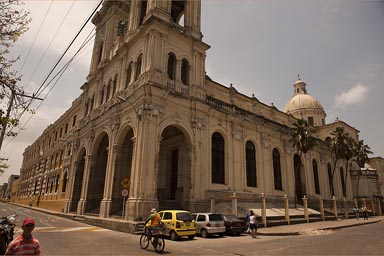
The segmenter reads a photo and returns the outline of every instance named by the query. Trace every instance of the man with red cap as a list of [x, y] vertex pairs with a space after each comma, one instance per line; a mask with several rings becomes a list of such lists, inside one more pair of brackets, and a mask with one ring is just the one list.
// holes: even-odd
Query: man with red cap
[[22, 225], [23, 233], [17, 237], [11, 242], [9, 244], [6, 251], [5, 255], [41, 255], [40, 245], [39, 241], [32, 236], [32, 232], [35, 226], [35, 222], [33, 218], [25, 218]]

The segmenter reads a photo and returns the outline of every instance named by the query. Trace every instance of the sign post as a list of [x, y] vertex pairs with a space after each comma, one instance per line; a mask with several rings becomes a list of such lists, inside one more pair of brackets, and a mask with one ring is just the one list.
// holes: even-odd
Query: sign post
[[127, 189], [123, 189], [122, 191], [122, 195], [124, 198], [123, 203], [122, 218], [124, 218], [125, 208], [126, 197], [128, 196], [128, 191]]

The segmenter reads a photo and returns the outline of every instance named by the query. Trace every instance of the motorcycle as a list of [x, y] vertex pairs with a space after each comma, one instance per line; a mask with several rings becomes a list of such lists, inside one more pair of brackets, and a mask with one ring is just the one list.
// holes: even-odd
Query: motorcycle
[[16, 219], [17, 215], [15, 214], [11, 214], [13, 215], [5, 216], [0, 218], [0, 255], [6, 254], [5, 253], [8, 245], [13, 239], [14, 235], [14, 231], [16, 224]]

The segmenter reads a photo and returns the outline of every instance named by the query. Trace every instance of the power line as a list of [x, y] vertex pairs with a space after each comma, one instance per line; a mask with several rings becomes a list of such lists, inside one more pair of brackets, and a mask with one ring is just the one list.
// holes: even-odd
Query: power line
[[29, 49], [22, 65], [20, 69], [20, 73], [21, 73], [23, 69], [25, 64], [28, 59], [32, 49], [38, 36], [40, 33], [41, 29], [43, 25], [44, 24], [49, 12], [51, 7], [53, 3], [53, 0], [51, 0], [51, 2], [49, 6], [41, 23], [31, 45]]
[[28, 85], [32, 79], [40, 65], [42, 61], [46, 55], [46, 54], [51, 46], [59, 31], [67, 18], [75, 3], [75, 1], [73, 1], [65, 16], [62, 20], [62, 21], [51, 40], [45, 50], [39, 61], [28, 80], [26, 84]]

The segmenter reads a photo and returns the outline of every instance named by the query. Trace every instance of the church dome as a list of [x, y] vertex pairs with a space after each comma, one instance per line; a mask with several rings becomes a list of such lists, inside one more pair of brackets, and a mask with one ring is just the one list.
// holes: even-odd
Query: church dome
[[309, 124], [314, 125], [321, 125], [325, 124], [325, 119], [324, 121], [326, 115], [322, 106], [320, 102], [315, 98], [307, 93], [306, 87], [306, 83], [300, 80], [295, 81], [294, 88], [294, 96], [289, 100], [285, 106], [284, 113], [291, 114], [297, 118], [301, 118], [307, 120]]

